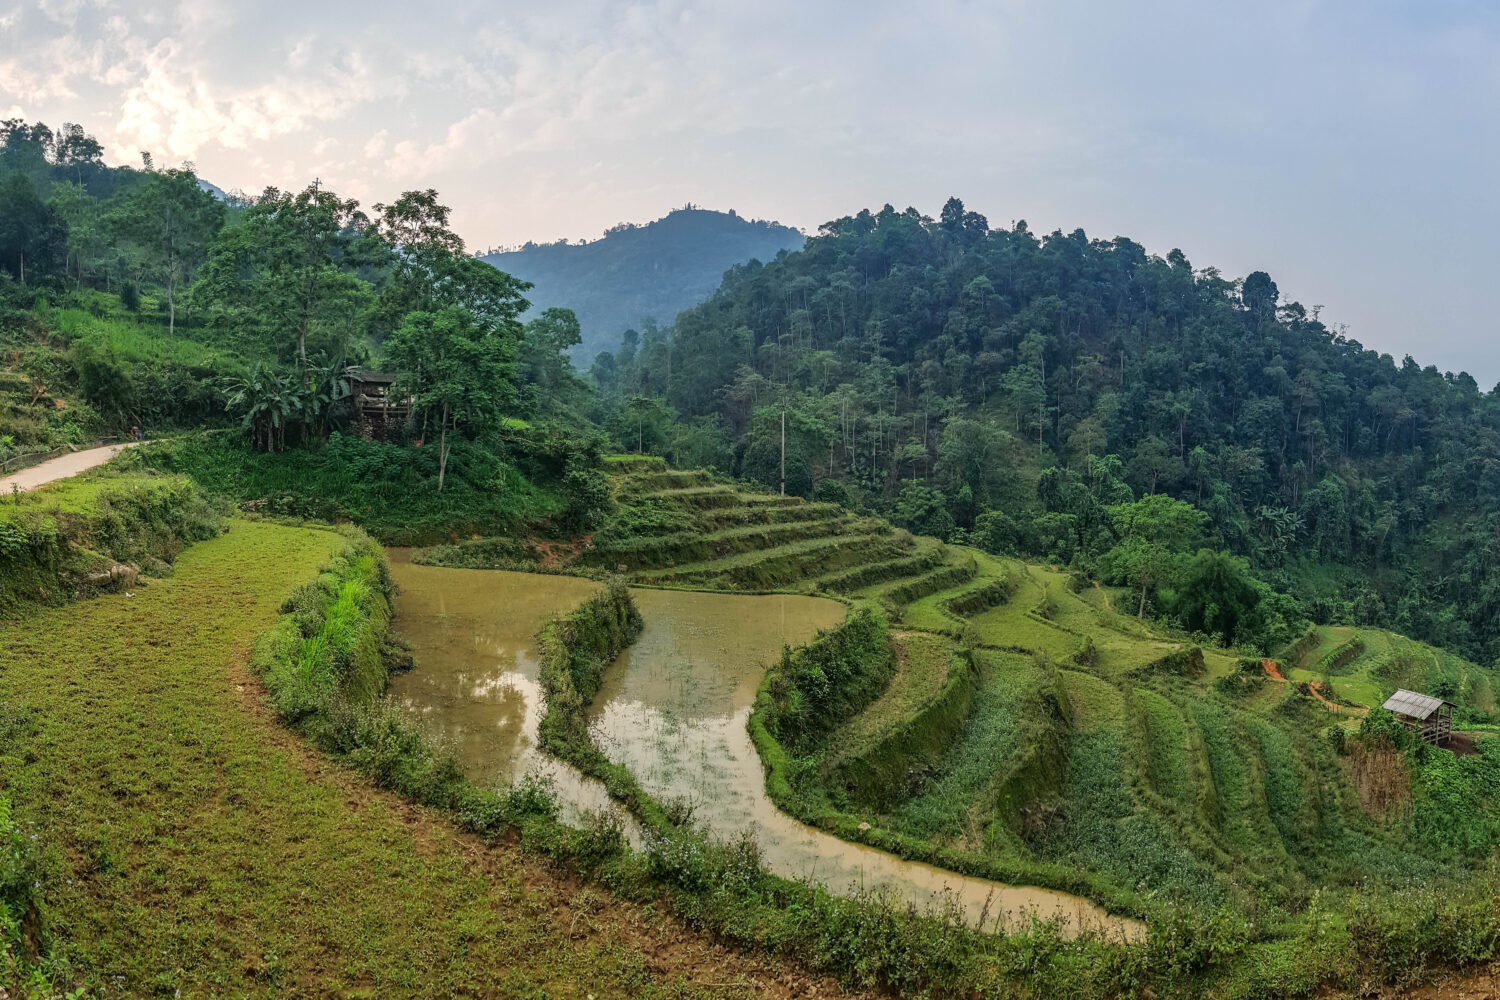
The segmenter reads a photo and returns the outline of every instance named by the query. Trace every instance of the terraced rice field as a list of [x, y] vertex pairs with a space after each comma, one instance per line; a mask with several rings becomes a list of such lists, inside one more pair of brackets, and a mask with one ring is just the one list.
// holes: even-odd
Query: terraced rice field
[[804, 819], [848, 837], [983, 877], [1085, 893], [1123, 909], [1144, 909], [1149, 898], [1173, 898], [1216, 909], [1250, 886], [1289, 905], [1319, 886], [1354, 884], [1371, 864], [1398, 870], [1416, 862], [1363, 813], [1325, 730], [1354, 721], [1332, 717], [1297, 681], [1326, 681], [1337, 699], [1371, 706], [1397, 686], [1442, 691], [1485, 712], [1495, 706], [1490, 672], [1389, 633], [1346, 627], [1323, 628], [1283, 667], [1290, 684], [1267, 677], [1256, 652], [1202, 647], [1134, 616], [1134, 595], [1081, 581], [1064, 572], [896, 531], [882, 521], [798, 498], [751, 494], [701, 473], [671, 472], [659, 463], [637, 460], [613, 464], [621, 515], [575, 558], [581, 566], [622, 572], [636, 585], [718, 590], [817, 593], [872, 611], [885, 625], [896, 668], [879, 673], [881, 690], [859, 692], [848, 715], [803, 741], [784, 803]]

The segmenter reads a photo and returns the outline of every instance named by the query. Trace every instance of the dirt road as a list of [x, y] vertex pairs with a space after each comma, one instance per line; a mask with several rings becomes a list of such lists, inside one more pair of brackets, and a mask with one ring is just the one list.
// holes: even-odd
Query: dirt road
[[70, 477], [105, 463], [119, 454], [124, 449], [136, 445], [132, 442], [93, 448], [61, 456], [20, 471], [8, 477], [0, 478], [0, 495], [10, 494], [16, 485], [23, 492], [31, 491], [49, 483]]

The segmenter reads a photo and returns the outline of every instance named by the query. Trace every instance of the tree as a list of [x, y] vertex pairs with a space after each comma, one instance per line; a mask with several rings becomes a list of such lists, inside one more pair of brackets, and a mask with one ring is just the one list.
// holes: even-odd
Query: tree
[[1133, 502], [1113, 505], [1107, 509], [1121, 541], [1101, 559], [1112, 577], [1130, 582], [1139, 592], [1137, 617], [1143, 617], [1149, 590], [1164, 580], [1183, 552], [1194, 542], [1206, 523], [1208, 517], [1188, 503], [1160, 494], [1151, 494]]
[[247, 374], [227, 376], [223, 381], [229, 408], [241, 414], [242, 425], [250, 434], [253, 447], [268, 452], [278, 451], [285, 447], [285, 429], [301, 406], [297, 381], [263, 362], [257, 362]]
[[315, 185], [295, 195], [269, 189], [247, 209], [239, 223], [224, 230], [213, 244], [193, 292], [193, 297], [225, 322], [290, 355], [298, 367], [305, 385], [308, 381], [309, 345], [332, 354], [345, 356], [364, 331], [373, 301], [372, 289], [356, 272], [383, 259], [382, 249], [355, 201], [346, 201]]
[[450, 305], [436, 312], [418, 311], [409, 314], [384, 345], [387, 362], [401, 372], [396, 388], [411, 395], [424, 423], [435, 422], [439, 436], [438, 491], [443, 490], [451, 445], [450, 434], [496, 414], [513, 401], [512, 381], [515, 342], [508, 328], [485, 324], [461, 306]]
[[1255, 271], [1245, 277], [1241, 290], [1241, 298], [1245, 307], [1252, 315], [1261, 320], [1273, 318], [1279, 297], [1279, 291], [1275, 283], [1265, 271]]
[[1252, 578], [1245, 560], [1225, 552], [1202, 549], [1182, 567], [1173, 612], [1188, 629], [1217, 635], [1226, 646], [1234, 644], [1242, 627], [1252, 619], [1267, 589]]
[[891, 516], [894, 522], [916, 534], [925, 535], [946, 539], [953, 531], [954, 521], [948, 509], [947, 499], [942, 492], [917, 482], [908, 482], [902, 487]]
[[1167, 443], [1157, 435], [1150, 435], [1139, 442], [1128, 466], [1132, 478], [1143, 487], [1143, 492], [1150, 494], [1157, 492], [1158, 484], [1164, 482], [1170, 485], [1178, 477], [1183, 464], [1170, 454]]
[[223, 205], [200, 188], [193, 170], [186, 168], [148, 172], [141, 184], [113, 216], [115, 231], [139, 247], [149, 275], [163, 287], [167, 301], [169, 334], [175, 333], [175, 319], [178, 294], [207, 255], [211, 242], [223, 224]]
[[566, 401], [576, 396], [581, 388], [567, 351], [581, 343], [581, 330], [576, 316], [570, 309], [551, 307], [525, 325], [518, 348], [517, 363], [517, 378], [530, 397], [528, 408], [531, 412], [563, 409]]
[[104, 245], [99, 224], [98, 202], [78, 183], [66, 182], [55, 187], [50, 204], [66, 228], [66, 244], [68, 256], [68, 270], [75, 282], [75, 287], [82, 287], [86, 265], [97, 259]]
[[21, 284], [36, 283], [37, 279], [59, 273], [65, 269], [66, 235], [55, 212], [38, 197], [33, 182], [25, 174], [13, 173], [0, 178], [0, 266], [18, 279]]
[[394, 328], [409, 311], [436, 312], [453, 305], [465, 309], [478, 324], [495, 331], [507, 326], [512, 341], [521, 335], [519, 317], [529, 307], [523, 293], [532, 286], [465, 253], [463, 240], [449, 228], [450, 209], [438, 202], [436, 190], [408, 191], [390, 205], [377, 204], [376, 229], [391, 251], [388, 281], [381, 295], [382, 320]]
[[986, 422], [968, 418], [956, 418], [947, 422], [939, 438], [936, 470], [941, 481], [956, 493], [960, 487], [967, 486], [976, 505], [985, 506], [993, 501], [993, 487], [1004, 474], [1006, 466], [1002, 433]]

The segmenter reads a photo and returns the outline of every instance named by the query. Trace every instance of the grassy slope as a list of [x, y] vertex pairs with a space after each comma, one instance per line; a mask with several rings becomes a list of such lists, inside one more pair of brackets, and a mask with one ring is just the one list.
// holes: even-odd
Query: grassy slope
[[173, 576], [138, 591], [37, 613], [0, 627], [0, 705], [7, 714], [28, 707], [35, 728], [0, 747], [0, 788], [14, 800], [21, 824], [32, 823], [51, 854], [43, 894], [62, 973], [68, 982], [117, 995], [405, 995], [626, 996], [679, 995], [680, 982], [763, 983], [759, 988], [682, 990], [689, 995], [762, 995], [781, 971], [713, 949], [651, 911], [613, 904], [595, 887], [569, 887], [509, 847], [487, 849], [427, 813], [368, 787], [312, 753], [272, 721], [243, 665], [251, 638], [273, 620], [282, 595], [311, 575], [342, 539], [330, 533], [237, 521], [228, 534], [185, 551]]
[[[1282, 671], [1293, 682], [1326, 681], [1341, 702], [1368, 709], [1379, 705], [1399, 687], [1444, 695], [1471, 713], [1479, 722], [1494, 721], [1496, 674], [1458, 656], [1382, 629], [1326, 626], [1318, 629], [1319, 643]], [[1363, 645], [1358, 656], [1327, 673], [1318, 668], [1332, 651], [1357, 638]]]

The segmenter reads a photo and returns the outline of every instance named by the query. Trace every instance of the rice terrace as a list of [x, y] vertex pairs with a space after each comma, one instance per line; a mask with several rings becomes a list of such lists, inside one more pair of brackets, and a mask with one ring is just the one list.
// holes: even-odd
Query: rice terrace
[[[1500, 995], [1500, 396], [1442, 358], [1499, 376], [1494, 347], [1402, 307], [1458, 274], [1423, 271], [1434, 246], [1350, 239], [1387, 201], [1361, 195], [1357, 214], [1314, 187], [1332, 153], [1283, 105], [1289, 133], [1262, 131], [1280, 91], [1241, 98], [1222, 68], [1175, 60], [1171, 102], [1093, 76], [1125, 30], [1104, 8], [1061, 22], [1052, 6], [764, 12], [764, 26], [700, 4], [378, 14], [334, 31], [320, 8], [301, 12], [307, 34], [230, 9], [180, 20], [112, 4], [26, 4], [0, 20], [27, 52], [1, 58], [0, 238], [0, 1000], [335, 997], [614, 998], [1456, 998]], [[1245, 39], [1285, 70], [1287, 24], [1347, 62], [1336, 4], [1259, 25], [1183, 19], [1145, 4], [1131, 30]], [[1478, 12], [1444, 12], [1465, 42], [1425, 72], [1363, 80], [1387, 133], [1435, 137], [1449, 119], [1407, 121], [1401, 81], [1453, 87], [1485, 34]], [[1284, 254], [1284, 281], [1336, 304], [1304, 307], [1262, 270], [1194, 266], [1184, 251], [1065, 226], [1072, 214], [1222, 251]], [[617, 222], [703, 183], [785, 210], [795, 226], [687, 203], [650, 222]], [[1193, 136], [1180, 79], [1222, 96], [1237, 152]], [[1432, 27], [1382, 13], [1393, 65], [1426, 64]], [[1364, 266], [1359, 305], [1341, 265], [1381, 245], [1403, 277]], [[1272, 222], [1301, 204], [1319, 259]], [[932, 188], [971, 185], [1006, 225]], [[951, 71], [990, 81], [982, 102], [943, 86]], [[1221, 169], [1229, 187], [1194, 189], [1172, 170]], [[1405, 191], [1376, 155], [1361, 179]], [[1015, 49], [1069, 51], [1066, 73]], [[1317, 113], [1363, 129], [1341, 96]], [[73, 100], [99, 122], [57, 124]], [[581, 225], [599, 238], [536, 242]], [[1463, 262], [1484, 258], [1448, 227]], [[1452, 318], [1480, 307], [1451, 291]], [[1059, 221], [1033, 232], [1020, 209]]]

